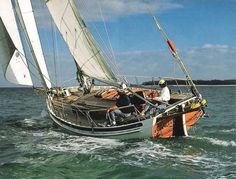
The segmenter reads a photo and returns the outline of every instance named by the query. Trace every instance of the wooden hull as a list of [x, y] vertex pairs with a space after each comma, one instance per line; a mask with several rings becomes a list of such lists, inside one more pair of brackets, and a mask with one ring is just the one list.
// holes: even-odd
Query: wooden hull
[[174, 117], [170, 117], [162, 118], [158, 120], [154, 121], [152, 131], [152, 137], [157, 138], [166, 138], [182, 136], [188, 136], [188, 131], [192, 125], [193, 126], [197, 122], [203, 113], [201, 110], [197, 110], [199, 111], [195, 111], [184, 114], [179, 115]]
[[188, 136], [188, 129], [198, 121], [202, 114], [202, 112], [200, 109], [186, 113], [173, 116], [159, 117], [158, 116], [145, 119], [140, 121], [127, 124], [123, 125], [108, 127], [94, 127], [82, 126], [68, 121], [60, 117], [55, 114], [50, 106], [51, 105], [49, 101], [47, 101], [47, 104], [50, 116], [55, 123], [67, 131], [74, 133], [74, 134], [94, 137], [113, 138], [125, 139], [138, 138], [167, 138], [181, 136]]

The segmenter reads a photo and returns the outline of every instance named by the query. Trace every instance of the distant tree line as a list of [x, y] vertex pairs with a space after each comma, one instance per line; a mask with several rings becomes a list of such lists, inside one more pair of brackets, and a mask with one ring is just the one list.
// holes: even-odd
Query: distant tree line
[[[234, 79], [230, 79], [228, 80], [193, 80], [193, 82], [197, 85], [236, 85], [236, 80]], [[169, 86], [170, 85], [177, 85], [175, 84], [182, 85], [186, 85], [186, 81], [180, 80], [166, 80]], [[146, 81], [148, 82], [144, 82], [141, 84], [146, 85], [157, 85], [158, 83], [158, 81]]]

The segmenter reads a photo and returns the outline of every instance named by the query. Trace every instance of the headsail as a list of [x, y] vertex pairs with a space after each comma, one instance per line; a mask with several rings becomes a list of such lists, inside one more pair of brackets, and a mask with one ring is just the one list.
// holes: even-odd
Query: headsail
[[23, 46], [22, 45], [15, 17], [11, 1], [7, 0], [1, 0], [0, 13], [0, 63], [2, 64], [5, 76], [6, 79], [10, 82], [18, 84], [31, 86], [33, 85], [25, 57], [24, 56]]
[[77, 8], [75, 4], [74, 0], [46, 0], [47, 7], [53, 18], [55, 23], [63, 37], [68, 46], [70, 51], [79, 67], [83, 72], [86, 75], [92, 78], [105, 82], [111, 83], [118, 84], [119, 80], [112, 71], [109, 66], [104, 56], [95, 41], [91, 33], [90, 33], [81, 17]]
[[48, 88], [51, 88], [51, 84], [49, 76], [44, 57], [38, 32], [34, 16], [32, 8], [31, 1], [29, 0], [17, 0], [19, 9], [18, 14], [21, 24], [23, 27], [27, 41], [27, 42], [32, 53], [34, 59], [39, 71], [41, 77], [43, 82], [43, 85]]

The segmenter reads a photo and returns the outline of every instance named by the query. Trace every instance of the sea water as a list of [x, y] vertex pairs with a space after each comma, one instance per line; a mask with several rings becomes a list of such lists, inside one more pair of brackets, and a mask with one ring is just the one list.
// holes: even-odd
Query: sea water
[[41, 94], [34, 93], [32, 89], [13, 88], [9, 89], [5, 88], [0, 89], [0, 179], [17, 178], [107, 178], [220, 178], [236, 178], [236, 87], [210, 87], [199, 87], [200, 92], [208, 101], [208, 107], [207, 112], [210, 118], [202, 118], [189, 132], [189, 137], [165, 139], [118, 140], [108, 139], [103, 139], [72, 135], [65, 133], [59, 128], [53, 125], [47, 113], [45, 103], [45, 97]]

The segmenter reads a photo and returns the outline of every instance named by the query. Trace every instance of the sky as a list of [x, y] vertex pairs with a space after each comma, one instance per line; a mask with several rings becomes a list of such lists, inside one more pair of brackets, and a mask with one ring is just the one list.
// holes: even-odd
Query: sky
[[[193, 79], [203, 79], [207, 80], [216, 79], [236, 79], [236, 21], [236, 0], [145, 0], [78, 0], [77, 4], [82, 16], [90, 30], [103, 49], [112, 46], [112, 50], [115, 56], [115, 63], [119, 71], [119, 75], [131, 75], [155, 77], [169, 76], [178, 77], [183, 76], [177, 64], [173, 59], [164, 40], [157, 29], [150, 15], [147, 10], [147, 6], [153, 12], [160, 22], [167, 34], [169, 38], [173, 40], [178, 51]], [[53, 56], [52, 43], [52, 31], [55, 31], [46, 8], [42, 0], [36, 0], [33, 5], [35, 9], [35, 15], [38, 22], [40, 36], [43, 44], [45, 56], [49, 69], [54, 68], [55, 64], [53, 58], [59, 59], [60, 63], [56, 64], [57, 70], [50, 70], [51, 79], [56, 83], [61, 84], [75, 77], [75, 72], [74, 63], [59, 33], [53, 34], [57, 45], [53, 47], [57, 55]], [[2, 72], [0, 72], [0, 86], [13, 86], [4, 79]], [[99, 37], [97, 30], [103, 38], [103, 42]], [[54, 78], [57, 74], [57, 80]], [[108, 53], [111, 51], [104, 50]]]

